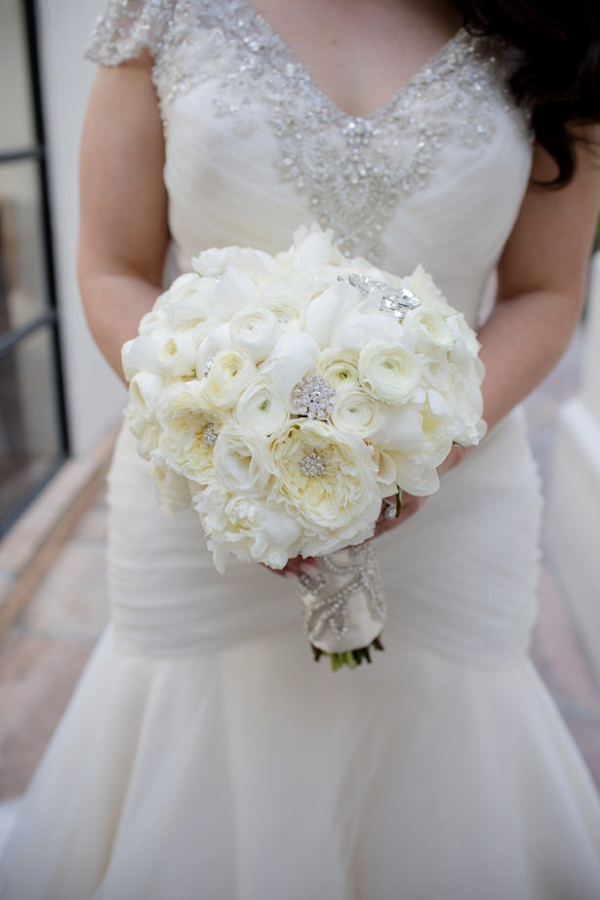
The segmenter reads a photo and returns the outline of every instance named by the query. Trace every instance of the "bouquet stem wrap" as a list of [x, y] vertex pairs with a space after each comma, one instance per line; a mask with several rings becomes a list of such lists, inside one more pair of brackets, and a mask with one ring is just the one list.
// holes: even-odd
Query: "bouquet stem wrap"
[[316, 559], [310, 572], [300, 574], [298, 590], [303, 609], [306, 632], [318, 658], [321, 653], [331, 657], [333, 669], [345, 665], [357, 665], [365, 658], [370, 662], [370, 648], [383, 649], [379, 639], [387, 614], [384, 592], [378, 562], [374, 554], [371, 542], [345, 548]]

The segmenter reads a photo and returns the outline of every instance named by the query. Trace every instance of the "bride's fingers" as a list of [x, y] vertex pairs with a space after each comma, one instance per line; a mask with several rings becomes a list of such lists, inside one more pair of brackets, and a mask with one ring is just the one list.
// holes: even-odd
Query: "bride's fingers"
[[376, 537], [389, 531], [397, 527], [417, 512], [424, 503], [426, 498], [422, 497], [416, 497], [404, 492], [402, 498], [402, 504], [400, 516], [387, 516], [386, 511], [390, 509], [395, 512], [395, 498], [391, 498], [384, 502], [382, 513], [377, 521], [373, 537]]
[[284, 577], [293, 577], [297, 578], [303, 572], [309, 572], [315, 568], [315, 563], [314, 558], [299, 556], [293, 559], [290, 559], [282, 569], [269, 569], [274, 573]]

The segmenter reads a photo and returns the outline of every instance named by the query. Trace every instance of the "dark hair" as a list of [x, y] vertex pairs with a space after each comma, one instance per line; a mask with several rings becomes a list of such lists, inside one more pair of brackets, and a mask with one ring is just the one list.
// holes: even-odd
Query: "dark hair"
[[537, 140], [553, 157], [558, 167], [558, 174], [551, 184], [557, 188], [571, 181], [575, 168], [574, 144], [583, 138], [574, 135], [570, 127], [600, 122], [600, 23], [599, 0], [454, 0], [465, 17], [465, 26], [473, 33], [503, 38], [523, 53], [523, 59], [509, 78], [509, 85], [517, 103], [530, 109], [532, 128]]

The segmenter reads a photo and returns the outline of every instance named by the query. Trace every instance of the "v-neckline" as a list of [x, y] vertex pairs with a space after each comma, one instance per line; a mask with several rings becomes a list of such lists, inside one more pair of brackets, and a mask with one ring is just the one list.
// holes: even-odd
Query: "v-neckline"
[[255, 23], [257, 30], [262, 29], [266, 37], [276, 44], [281, 52], [302, 76], [323, 104], [327, 107], [339, 118], [350, 121], [362, 121], [375, 120], [383, 115], [400, 101], [404, 95], [408, 93], [425, 78], [429, 77], [431, 69], [437, 66], [458, 47], [467, 41], [471, 41], [472, 37], [463, 25], [430, 56], [422, 64], [385, 102], [372, 111], [360, 114], [348, 112], [340, 107], [320, 85], [289, 44], [274, 27], [254, 6], [250, 0], [237, 0], [247, 11], [249, 20]]

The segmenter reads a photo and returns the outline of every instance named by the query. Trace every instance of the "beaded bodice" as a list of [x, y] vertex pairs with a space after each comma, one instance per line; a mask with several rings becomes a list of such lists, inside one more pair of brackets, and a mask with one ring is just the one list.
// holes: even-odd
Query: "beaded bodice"
[[[475, 290], [465, 311], [472, 316], [514, 219], [526, 183], [530, 160], [530, 143], [524, 115], [514, 107], [504, 83], [511, 56], [507, 48], [460, 31], [381, 108], [369, 115], [353, 116], [341, 111], [321, 90], [291, 50], [247, 0], [111, 0], [96, 26], [87, 54], [103, 64], [114, 65], [148, 47], [154, 58], [153, 74], [164, 122], [167, 146], [165, 177], [171, 200], [170, 223], [182, 267], [203, 245], [228, 243], [257, 244], [271, 251], [287, 246], [297, 225], [314, 221], [333, 229], [345, 253], [363, 255], [396, 271], [423, 261], [457, 302], [452, 276], [468, 259]], [[441, 248], [446, 258], [443, 274], [436, 262]], [[484, 236], [483, 254], [470, 244]]]

